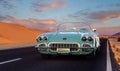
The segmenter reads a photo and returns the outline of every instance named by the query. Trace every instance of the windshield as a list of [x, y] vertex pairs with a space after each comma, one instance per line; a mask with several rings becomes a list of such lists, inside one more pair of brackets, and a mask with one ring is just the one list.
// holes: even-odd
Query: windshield
[[89, 25], [81, 23], [62, 23], [64, 24], [59, 24], [57, 28], [58, 31], [63, 32], [77, 32], [75, 31], [82, 32], [90, 32], [91, 28]]

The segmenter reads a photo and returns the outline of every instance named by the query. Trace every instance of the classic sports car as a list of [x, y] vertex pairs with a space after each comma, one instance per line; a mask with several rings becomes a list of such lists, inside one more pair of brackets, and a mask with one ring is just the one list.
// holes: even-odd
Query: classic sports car
[[98, 34], [95, 29], [93, 31], [90, 26], [85, 24], [84, 25], [83, 23], [81, 27], [79, 23], [79, 25], [75, 25], [71, 24], [73, 25], [67, 24], [61, 24], [57, 26], [57, 31], [55, 32], [51, 32], [39, 35], [36, 39], [37, 41], [37, 45], [34, 47], [36, 47], [43, 57], [51, 55], [59, 55], [57, 54], [64, 55], [84, 55], [93, 54], [93, 56], [95, 55], [100, 46], [100, 41], [98, 35]]

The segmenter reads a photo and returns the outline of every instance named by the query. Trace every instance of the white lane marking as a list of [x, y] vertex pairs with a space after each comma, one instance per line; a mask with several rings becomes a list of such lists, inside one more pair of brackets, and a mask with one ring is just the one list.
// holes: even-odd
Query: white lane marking
[[0, 62], [0, 65], [8, 63], [17, 61], [23, 59], [21, 58], [15, 58], [17, 59], [7, 60], [9, 61]]
[[106, 71], [112, 71], [111, 61], [110, 56], [109, 48], [108, 41], [107, 42], [107, 59], [106, 57], [107, 61], [107, 66]]

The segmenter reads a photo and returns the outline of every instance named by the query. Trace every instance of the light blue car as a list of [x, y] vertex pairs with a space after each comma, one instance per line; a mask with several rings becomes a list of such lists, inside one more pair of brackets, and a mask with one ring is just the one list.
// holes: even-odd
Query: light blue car
[[98, 34], [94, 28], [94, 30], [92, 29], [91, 28], [89, 25], [85, 25], [85, 24], [81, 26], [80, 24], [75, 25], [71, 24], [73, 25], [67, 24], [61, 24], [57, 26], [57, 31], [53, 32], [51, 32], [39, 35], [36, 39], [37, 41], [37, 45], [35, 46], [43, 57], [46, 57], [52, 55], [90, 55], [88, 54], [96, 55], [97, 50], [100, 48], [100, 41], [98, 35]]

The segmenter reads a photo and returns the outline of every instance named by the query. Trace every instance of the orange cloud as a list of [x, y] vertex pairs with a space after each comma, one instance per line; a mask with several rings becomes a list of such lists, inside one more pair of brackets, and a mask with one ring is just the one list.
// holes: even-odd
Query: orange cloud
[[57, 2], [52, 2], [47, 4], [35, 3], [33, 3], [33, 7], [35, 8], [35, 11], [45, 11], [54, 10], [60, 8], [65, 8], [67, 6], [65, 2], [61, 1], [55, 1]]
[[51, 19], [52, 20], [39, 20], [33, 19], [29, 19], [29, 21], [33, 22], [31, 23], [35, 23], [46, 24], [56, 24], [56, 21]]
[[63, 2], [54, 2], [50, 4], [50, 8], [52, 9], [56, 9], [62, 7], [66, 7], [66, 4]]

